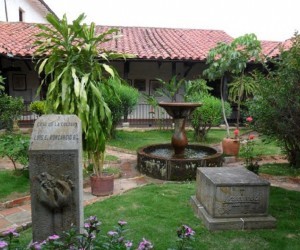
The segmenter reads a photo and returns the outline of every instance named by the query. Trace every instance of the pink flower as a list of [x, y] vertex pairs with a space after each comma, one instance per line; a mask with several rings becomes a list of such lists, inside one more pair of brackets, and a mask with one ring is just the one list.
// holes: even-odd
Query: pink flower
[[18, 237], [19, 235], [19, 233], [17, 233], [15, 228], [10, 228], [12, 229], [9, 229], [3, 232], [2, 235], [5, 236], [9, 236], [7, 235]]
[[132, 241], [126, 241], [125, 246], [127, 248], [131, 248], [133, 245]]
[[143, 241], [141, 241], [138, 247], [138, 250], [146, 250], [153, 249], [153, 247], [152, 243], [144, 238], [143, 237]]
[[107, 234], [112, 237], [118, 234], [116, 231], [109, 231]]
[[256, 137], [254, 135], [250, 134], [249, 136], [249, 140], [252, 140]]
[[234, 132], [233, 132], [236, 137], [239, 135], [239, 130], [237, 129], [235, 129]]
[[3, 241], [0, 241], [0, 249], [3, 249], [8, 246], [7, 242]]
[[54, 234], [54, 235], [48, 237], [48, 240], [53, 240], [53, 241], [58, 239], [61, 237], [59, 236]]
[[254, 119], [250, 116], [246, 118], [247, 123], [248, 122], [252, 122], [253, 120]]
[[121, 226], [123, 226], [127, 224], [127, 222], [122, 220], [118, 221], [118, 224]]

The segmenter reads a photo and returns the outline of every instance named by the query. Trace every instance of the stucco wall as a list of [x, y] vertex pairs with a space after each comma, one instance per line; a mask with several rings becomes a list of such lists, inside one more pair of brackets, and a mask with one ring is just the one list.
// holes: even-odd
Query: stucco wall
[[[46, 19], [45, 18], [46, 13], [39, 7], [36, 5], [35, 1], [27, 0], [6, 0], [8, 18], [8, 22], [18, 22], [19, 20], [19, 9], [22, 9], [23, 13], [23, 20], [24, 22], [33, 23], [47, 23]], [[2, 0], [0, 2], [0, 21], [7, 21], [6, 18], [4, 1]]]

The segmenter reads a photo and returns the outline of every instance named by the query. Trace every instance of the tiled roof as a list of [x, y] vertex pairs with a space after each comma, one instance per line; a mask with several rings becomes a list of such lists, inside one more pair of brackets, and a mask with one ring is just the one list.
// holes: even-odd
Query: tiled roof
[[[116, 27], [119, 31], [119, 38], [105, 43], [102, 48], [112, 51], [122, 53], [127, 53], [135, 55], [138, 59], [157, 60], [191, 60], [200, 61], [205, 60], [209, 50], [214, 47], [219, 42], [230, 42], [234, 39], [222, 31], [216, 30], [186, 29], [162, 28], [128, 27]], [[33, 43], [36, 39], [35, 34], [40, 32], [39, 28], [34, 24], [18, 22], [19, 23], [12, 23], [0, 22], [0, 54], [8, 56], [28, 57], [32, 57], [35, 50]], [[268, 56], [273, 57], [278, 55], [280, 42], [262, 41], [263, 53]], [[110, 28], [106, 26], [97, 26], [97, 32], [102, 32]]]
[[[105, 49], [117, 52], [135, 54], [137, 58], [146, 59], [179, 60], [205, 60], [208, 51], [212, 48], [219, 42], [229, 42], [233, 39], [223, 31], [211, 30], [187, 29], [152, 28], [130, 27], [116, 27], [119, 31], [120, 38], [104, 43], [103, 46]], [[0, 22], [0, 54], [18, 56], [22, 57], [26, 56], [31, 57], [35, 50], [33, 43], [35, 39], [35, 35], [41, 31], [34, 24], [24, 23], [8, 23]], [[102, 32], [112, 27], [102, 26], [97, 26], [97, 32]]]
[[33, 55], [34, 49], [32, 46], [35, 38], [34, 34], [36, 34], [39, 32], [39, 28], [34, 24], [25, 23], [19, 22], [14, 23], [0, 22], [0, 54], [3, 54], [9, 56], [31, 57]]
[[[116, 27], [120, 30], [121, 38], [110, 42], [106, 45], [108, 49], [116, 50], [119, 52], [135, 54], [140, 58], [146, 59], [181, 60], [205, 60], [209, 50], [217, 45], [218, 42], [231, 42], [232, 38], [223, 31], [213, 30], [185, 29], [157, 28], [126, 27], [125, 27]], [[98, 27], [98, 30], [104, 31], [105, 27]]]

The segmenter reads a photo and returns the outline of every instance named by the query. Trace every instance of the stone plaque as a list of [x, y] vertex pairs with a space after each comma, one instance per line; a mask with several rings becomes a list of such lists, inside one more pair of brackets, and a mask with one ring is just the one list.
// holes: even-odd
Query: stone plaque
[[275, 227], [276, 220], [272, 217], [268, 215], [269, 193], [269, 188], [270, 184], [252, 172], [243, 167], [232, 167], [210, 168], [205, 167], [197, 169], [196, 185], [197, 185], [196, 195], [192, 197], [192, 202], [197, 213], [205, 222], [209, 229], [224, 229], [267, 228]]
[[72, 225], [76, 226], [79, 231], [83, 224], [83, 200], [82, 157], [82, 138], [81, 123], [78, 117], [74, 115], [44, 115], [36, 120], [31, 137], [29, 152], [29, 168], [31, 188], [32, 223], [33, 235], [33, 241], [41, 241], [45, 239], [50, 235], [59, 234], [63, 231], [70, 229]]

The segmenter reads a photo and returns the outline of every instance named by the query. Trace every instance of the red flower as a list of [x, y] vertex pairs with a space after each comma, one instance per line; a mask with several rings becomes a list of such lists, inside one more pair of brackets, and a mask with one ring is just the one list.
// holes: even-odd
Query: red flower
[[254, 135], [250, 134], [249, 136], [249, 140], [252, 140], [256, 137]]
[[250, 116], [246, 118], [247, 123], [248, 122], [252, 122], [253, 120], [254, 119]]
[[234, 132], [233, 132], [235, 136], [238, 136], [239, 134], [239, 130], [237, 129], [235, 129]]

